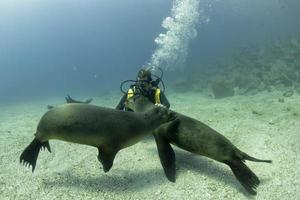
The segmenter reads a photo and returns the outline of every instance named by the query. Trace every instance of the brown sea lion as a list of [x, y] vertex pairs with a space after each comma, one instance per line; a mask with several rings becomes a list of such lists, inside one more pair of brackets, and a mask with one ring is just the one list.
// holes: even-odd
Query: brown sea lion
[[151, 133], [157, 127], [164, 123], [169, 122], [175, 119], [174, 114], [169, 112], [168, 109], [157, 107], [143, 113], [138, 113], [122, 111], [93, 105], [78, 103], [70, 103], [52, 109], [45, 113], [41, 119], [38, 125], [34, 140], [30, 144], [23, 152], [20, 157], [20, 162], [31, 167], [34, 172], [38, 155], [41, 148], [47, 148], [49, 152], [51, 152], [48, 140], [55, 139], [93, 146], [99, 149], [98, 159], [103, 165], [104, 172], [109, 171], [112, 166], [116, 154], [119, 150], [134, 144], [136, 143], [144, 136]]
[[[225, 137], [216, 131], [200, 121], [173, 111], [172, 112], [176, 115], [178, 124], [177, 126], [172, 126], [168, 123], [162, 125], [153, 132], [155, 137], [161, 162], [167, 177], [170, 181], [175, 181], [175, 155], [170, 143], [190, 152], [211, 158], [217, 161], [227, 164], [231, 169], [238, 180], [250, 194], [255, 195], [256, 193], [255, 189], [259, 184], [260, 182], [258, 178], [245, 164], [245, 160], [271, 163], [271, 160], [261, 160], [250, 156], [240, 150], [235, 146]], [[154, 105], [146, 98], [140, 95], [136, 95], [128, 100], [126, 104], [129, 108], [136, 112], [144, 112], [148, 110], [153, 109]]]

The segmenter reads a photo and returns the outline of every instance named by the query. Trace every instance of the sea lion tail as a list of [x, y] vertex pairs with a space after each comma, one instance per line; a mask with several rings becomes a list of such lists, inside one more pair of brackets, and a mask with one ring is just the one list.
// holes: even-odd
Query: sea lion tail
[[50, 146], [48, 141], [42, 142], [39, 140], [35, 138], [25, 149], [21, 155], [20, 158], [20, 163], [22, 163], [24, 165], [29, 167], [32, 166], [32, 171], [33, 173], [36, 165], [37, 158], [41, 148], [43, 149], [47, 148], [48, 151], [51, 152]]
[[224, 162], [230, 167], [233, 172], [235, 176], [242, 185], [250, 194], [255, 195], [258, 193], [255, 191], [258, 186], [260, 182], [258, 178], [243, 162], [243, 161], [236, 159], [228, 161]]
[[268, 160], [258, 159], [251, 156], [241, 151], [240, 150], [240, 155], [243, 157], [240, 159], [245, 160], [256, 162], [261, 162], [272, 163], [272, 160]]

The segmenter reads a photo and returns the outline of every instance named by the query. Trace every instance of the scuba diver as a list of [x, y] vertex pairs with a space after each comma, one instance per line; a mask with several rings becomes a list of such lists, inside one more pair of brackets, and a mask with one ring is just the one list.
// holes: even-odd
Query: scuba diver
[[[143, 68], [139, 70], [136, 80], [127, 80], [122, 82], [120, 86], [120, 89], [124, 94], [116, 107], [116, 109], [121, 110], [131, 111], [130, 109], [126, 107], [126, 103], [127, 99], [128, 99], [135, 95], [142, 95], [148, 98], [153, 104], [167, 107], [168, 109], [170, 106], [170, 104], [164, 93], [164, 89], [162, 91], [159, 87], [159, 83], [161, 82], [164, 88], [164, 84], [162, 80], [163, 72], [160, 68], [161, 72], [161, 76], [159, 77], [155, 75], [156, 79], [157, 80], [152, 80], [152, 75], [150, 69], [147, 69]], [[82, 103], [89, 104], [92, 100], [93, 99], [88, 99], [84, 101], [75, 100], [68, 95], [65, 99], [67, 103]], [[133, 82], [133, 83], [130, 87], [127, 92], [123, 90], [123, 85], [127, 82]], [[53, 108], [53, 106], [48, 106], [48, 110], [49, 109]]]
[[[116, 107], [116, 109], [121, 110], [131, 110], [128, 108], [126, 108], [126, 104], [127, 99], [133, 96], [138, 94], [147, 97], [152, 103], [156, 105], [160, 105], [164, 106], [168, 108], [170, 107], [170, 104], [166, 97], [164, 93], [159, 87], [159, 83], [161, 82], [164, 88], [164, 85], [162, 81], [162, 77], [163, 73], [161, 69], [160, 69], [162, 73], [160, 78], [155, 75], [154, 76], [158, 79], [154, 80], [152, 79], [152, 75], [150, 69], [146, 69], [144, 68], [140, 70], [139, 71], [136, 80], [127, 80], [122, 82], [120, 88], [121, 90], [124, 94]], [[122, 87], [125, 82], [135, 82], [130, 87], [127, 92], [124, 91]]]

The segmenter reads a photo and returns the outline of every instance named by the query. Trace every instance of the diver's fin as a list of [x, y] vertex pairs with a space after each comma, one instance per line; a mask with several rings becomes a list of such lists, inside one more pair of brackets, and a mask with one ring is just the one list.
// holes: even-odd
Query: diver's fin
[[50, 146], [48, 141], [42, 142], [40, 140], [36, 139], [34, 139], [26, 148], [23, 152], [20, 157], [20, 162], [26, 166], [28, 166], [28, 167], [32, 166], [32, 171], [33, 173], [36, 165], [36, 163], [40, 149], [45, 149], [46, 147], [48, 151], [51, 152]]
[[235, 160], [227, 161], [223, 162], [229, 166], [238, 180], [248, 192], [252, 195], [256, 195], [258, 193], [255, 191], [258, 186], [260, 182], [257, 176], [240, 160], [236, 159]]
[[105, 173], [109, 171], [111, 168], [112, 167], [115, 156], [118, 151], [113, 149], [109, 149], [102, 146], [101, 146], [99, 147], [98, 148], [98, 159], [101, 163], [103, 165], [103, 169]]
[[155, 139], [157, 147], [160, 160], [166, 176], [170, 182], [175, 182], [176, 171], [175, 158], [175, 154], [168, 140], [167, 140], [163, 137], [156, 134], [154, 134]]

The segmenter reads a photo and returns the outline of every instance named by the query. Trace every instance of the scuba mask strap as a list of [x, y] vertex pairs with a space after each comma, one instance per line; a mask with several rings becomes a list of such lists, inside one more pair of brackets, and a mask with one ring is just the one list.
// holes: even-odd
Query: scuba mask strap
[[123, 89], [123, 85], [128, 82], [130, 82], [134, 83], [135, 86], [137, 81], [135, 80], [127, 80], [123, 81], [120, 85], [120, 91], [124, 94], [126, 94], [128, 92]]
[[165, 90], [165, 86], [163, 80], [162, 80], [164, 73], [161, 67], [158, 67], [158, 69], [159, 69], [161, 73], [160, 76], [154, 74], [151, 76], [153, 76], [157, 79], [154, 81], [152, 81], [152, 85], [156, 87], [158, 87], [160, 83], [160, 81], [163, 87], [162, 92], [166, 91]]

